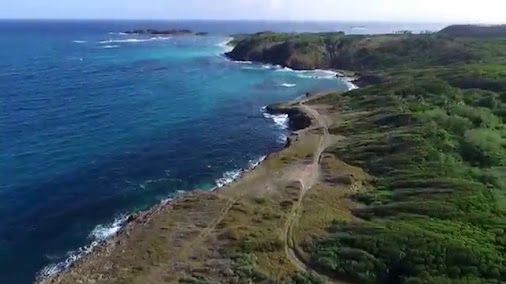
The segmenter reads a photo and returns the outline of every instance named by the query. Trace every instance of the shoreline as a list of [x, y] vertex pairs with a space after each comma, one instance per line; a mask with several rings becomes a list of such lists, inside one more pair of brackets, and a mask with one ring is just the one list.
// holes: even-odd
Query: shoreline
[[274, 104], [265, 107], [265, 112], [272, 115], [287, 114], [289, 121], [293, 120], [295, 115], [305, 117], [309, 123], [305, 127], [296, 129], [289, 128], [291, 133], [287, 138], [286, 143], [283, 148], [278, 151], [274, 151], [263, 156], [248, 169], [241, 169], [240, 175], [232, 181], [223, 186], [216, 186], [210, 190], [205, 191], [198, 189], [187, 191], [177, 196], [163, 200], [159, 203], [144, 211], [127, 215], [121, 218], [120, 227], [116, 232], [103, 240], [95, 241], [83, 247], [79, 248], [79, 252], [76, 256], [72, 256], [62, 262], [55, 265], [62, 264], [66, 266], [57, 271], [42, 273], [49, 265], [43, 268], [36, 276], [34, 283], [51, 283], [56, 279], [62, 277], [76, 266], [87, 261], [95, 255], [99, 255], [101, 250], [108, 250], [128, 238], [129, 232], [144, 224], [148, 223], [153, 216], [167, 210], [175, 208], [180, 203], [189, 198], [196, 197], [205, 197], [211, 195], [218, 194], [227, 190], [242, 182], [250, 176], [254, 175], [256, 171], [261, 169], [275, 155], [289, 149], [292, 145], [291, 140], [297, 138], [296, 132], [314, 126], [315, 122], [311, 119], [311, 115], [300, 108], [296, 104], [303, 101], [302, 97], [289, 102]]
[[59, 271], [49, 274], [43, 273], [44, 267], [35, 278], [35, 283], [52, 283], [54, 280], [64, 276], [75, 267], [82, 263], [85, 263], [95, 256], [100, 256], [100, 251], [107, 251], [128, 238], [130, 232], [149, 222], [152, 217], [165, 211], [170, 210], [175, 208], [189, 198], [203, 198], [224, 192], [245, 180], [249, 177], [255, 175], [257, 171], [261, 171], [265, 164], [269, 163], [273, 156], [288, 150], [293, 146], [292, 141], [298, 141], [298, 131], [307, 129], [315, 125], [310, 113], [306, 112], [303, 108], [299, 108], [297, 104], [311, 98], [315, 98], [323, 93], [316, 93], [309, 97], [303, 96], [288, 102], [269, 105], [265, 107], [265, 112], [274, 115], [284, 114], [288, 115], [289, 122], [302, 118], [302, 127], [289, 128], [291, 132], [287, 138], [284, 147], [278, 151], [274, 151], [263, 156], [248, 169], [241, 169], [241, 173], [229, 183], [223, 186], [217, 186], [209, 190], [204, 191], [197, 189], [187, 191], [172, 198], [168, 198], [146, 210], [136, 213], [127, 215], [122, 218], [121, 226], [115, 233], [104, 239], [99, 241], [95, 241], [79, 250], [80, 254], [70, 261], [68, 259], [62, 262], [65, 266]]
[[[75, 266], [84, 262], [98, 251], [102, 249], [106, 249], [121, 241], [122, 237], [128, 235], [128, 231], [149, 221], [150, 217], [164, 210], [172, 208], [182, 201], [189, 197], [202, 196], [219, 193], [239, 183], [260, 168], [270, 159], [272, 155], [282, 152], [292, 146], [292, 141], [297, 139], [296, 132], [313, 126], [315, 122], [311, 120], [311, 115], [294, 105], [307, 100], [328, 93], [326, 92], [320, 92], [309, 94], [301, 94], [293, 100], [286, 102], [268, 105], [262, 108], [262, 113], [274, 116], [283, 114], [288, 116], [287, 129], [291, 132], [286, 138], [285, 144], [282, 149], [268, 153], [255, 160], [250, 160], [250, 167], [232, 170], [223, 173], [222, 177], [217, 180], [224, 179], [227, 173], [234, 171], [233, 175], [227, 178], [232, 180], [220, 186], [218, 181], [215, 187], [208, 190], [204, 190], [197, 188], [178, 194], [163, 200], [144, 211], [123, 215], [114, 219], [111, 223], [105, 225], [112, 225], [116, 228], [114, 232], [101, 239], [95, 240], [88, 244], [77, 249], [76, 252], [62, 262], [47, 265], [38, 272], [35, 279], [34, 283], [51, 283], [53, 279], [56, 279], [64, 275]], [[354, 82], [358, 78], [350, 76], [355, 72], [344, 70], [308, 69], [304, 70], [295, 70], [289, 67], [260, 62], [242, 61], [237, 61], [227, 56], [227, 51], [222, 54], [227, 60], [240, 64], [256, 64], [265, 66], [268, 65], [270, 69], [291, 72], [321, 72], [331, 74], [334, 79], [342, 81], [347, 84], [347, 88], [346, 92], [359, 88]], [[229, 44], [234, 40], [231, 36], [227, 41], [219, 44], [220, 47], [229, 48], [234, 48]], [[329, 76], [324, 79], [331, 79]], [[100, 224], [96, 226], [105, 226]]]

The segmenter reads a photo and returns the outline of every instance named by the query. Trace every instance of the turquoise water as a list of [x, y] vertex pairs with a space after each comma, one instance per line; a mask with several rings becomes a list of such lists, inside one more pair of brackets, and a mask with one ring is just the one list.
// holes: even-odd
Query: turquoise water
[[[189, 190], [209, 190], [238, 178], [242, 169], [249, 169], [265, 155], [282, 148], [287, 134], [286, 117], [272, 117], [263, 113], [262, 107], [272, 103], [293, 99], [307, 92], [323, 90], [346, 90], [346, 83], [323, 71], [297, 72], [266, 65], [231, 62], [222, 56], [229, 33], [258, 31], [270, 27], [275, 30], [333, 30], [337, 24], [318, 25], [314, 24], [252, 23], [233, 24], [212, 22], [155, 23], [133, 22], [22, 22], [0, 21], [0, 92], [1, 96], [0, 131], [0, 283], [30, 283], [37, 273], [49, 274], [65, 268], [94, 245], [117, 232], [128, 214], [147, 208]], [[127, 36], [120, 33], [128, 28], [181, 27], [212, 32], [209, 36], [185, 36], [168, 38]], [[384, 31], [391, 28], [372, 24], [371, 29]]]

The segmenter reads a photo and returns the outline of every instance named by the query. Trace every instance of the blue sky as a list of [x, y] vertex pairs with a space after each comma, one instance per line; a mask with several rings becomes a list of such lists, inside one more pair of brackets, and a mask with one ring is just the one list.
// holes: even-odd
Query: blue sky
[[405, 21], [428, 22], [457, 22], [506, 23], [506, 0], [381, 0], [0, 0], [0, 18], [39, 18], [88, 19], [242, 19], [254, 20], [258, 19], [281, 20], [324, 20], [347, 21]]

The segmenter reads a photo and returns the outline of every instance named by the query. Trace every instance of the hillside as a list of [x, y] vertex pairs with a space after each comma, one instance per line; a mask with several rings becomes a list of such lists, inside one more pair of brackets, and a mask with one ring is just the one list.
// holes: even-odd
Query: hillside
[[[390, 82], [380, 86], [373, 86], [344, 94], [331, 94], [314, 102], [334, 106], [342, 111], [341, 121], [329, 132], [346, 136], [346, 139], [328, 148], [327, 152], [350, 164], [360, 167], [377, 179], [364, 191], [351, 195], [352, 199], [365, 205], [352, 211], [357, 220], [353, 222], [335, 222], [329, 228], [330, 235], [305, 244], [306, 250], [311, 252], [311, 260], [330, 275], [350, 276], [359, 283], [467, 283], [498, 283], [506, 279], [505, 229], [506, 224], [506, 129], [504, 122], [506, 116], [505, 69], [498, 66], [473, 66], [460, 69], [409, 71], [396, 75]], [[464, 84], [453, 78], [478, 69], [482, 75], [475, 78], [469, 76]], [[492, 85], [480, 85], [480, 80], [492, 80], [503, 86], [499, 89]]]
[[[505, 283], [506, 276], [506, 41], [502, 39], [451, 39], [434, 35], [347, 36], [340, 34], [284, 34], [262, 33], [240, 39], [230, 57], [295, 67], [346, 68], [381, 76], [388, 79], [350, 92], [321, 94], [302, 100], [268, 107], [271, 112], [286, 113], [305, 122], [290, 138], [290, 146], [278, 153], [273, 153], [260, 166], [236, 183], [213, 193], [194, 193], [135, 217], [121, 234], [63, 274], [47, 283], [411, 283]], [[335, 46], [335, 61], [325, 61], [329, 46]], [[360, 46], [366, 49], [370, 56], [362, 55]]]
[[[357, 35], [345, 35], [341, 33], [300, 34], [283, 34], [267, 32], [241, 37], [237, 42], [235, 48], [226, 55], [234, 60], [245, 61], [253, 61], [277, 64], [295, 69], [341, 69], [358, 71], [400, 68], [420, 68], [430, 66], [443, 66], [476, 62], [491, 61], [491, 53], [500, 52], [503, 56], [506, 51], [496, 50], [486, 44], [469, 39], [460, 39], [448, 36], [457, 28], [450, 27], [436, 34], [416, 34], [376, 35], [367, 36]], [[479, 30], [475, 31], [481, 34]]]

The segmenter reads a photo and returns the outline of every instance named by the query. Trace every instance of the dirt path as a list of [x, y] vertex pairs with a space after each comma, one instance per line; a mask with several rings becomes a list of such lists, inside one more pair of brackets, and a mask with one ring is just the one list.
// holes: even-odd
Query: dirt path
[[331, 138], [329, 133], [327, 120], [313, 107], [300, 102], [299, 106], [305, 113], [309, 114], [314, 122], [313, 128], [317, 129], [320, 128], [323, 130], [318, 146], [315, 150], [312, 164], [307, 166], [305, 170], [306, 175], [303, 175], [298, 181], [301, 187], [298, 199], [292, 208], [285, 227], [284, 234], [284, 242], [285, 252], [287, 257], [295, 267], [302, 272], [318, 275], [325, 279], [329, 283], [344, 283], [331, 280], [312, 269], [305, 264], [303, 259], [296, 253], [296, 241], [294, 238], [293, 231], [299, 219], [302, 209], [303, 200], [306, 194], [318, 181], [320, 174], [320, 169], [319, 164], [321, 155], [331, 142]]

